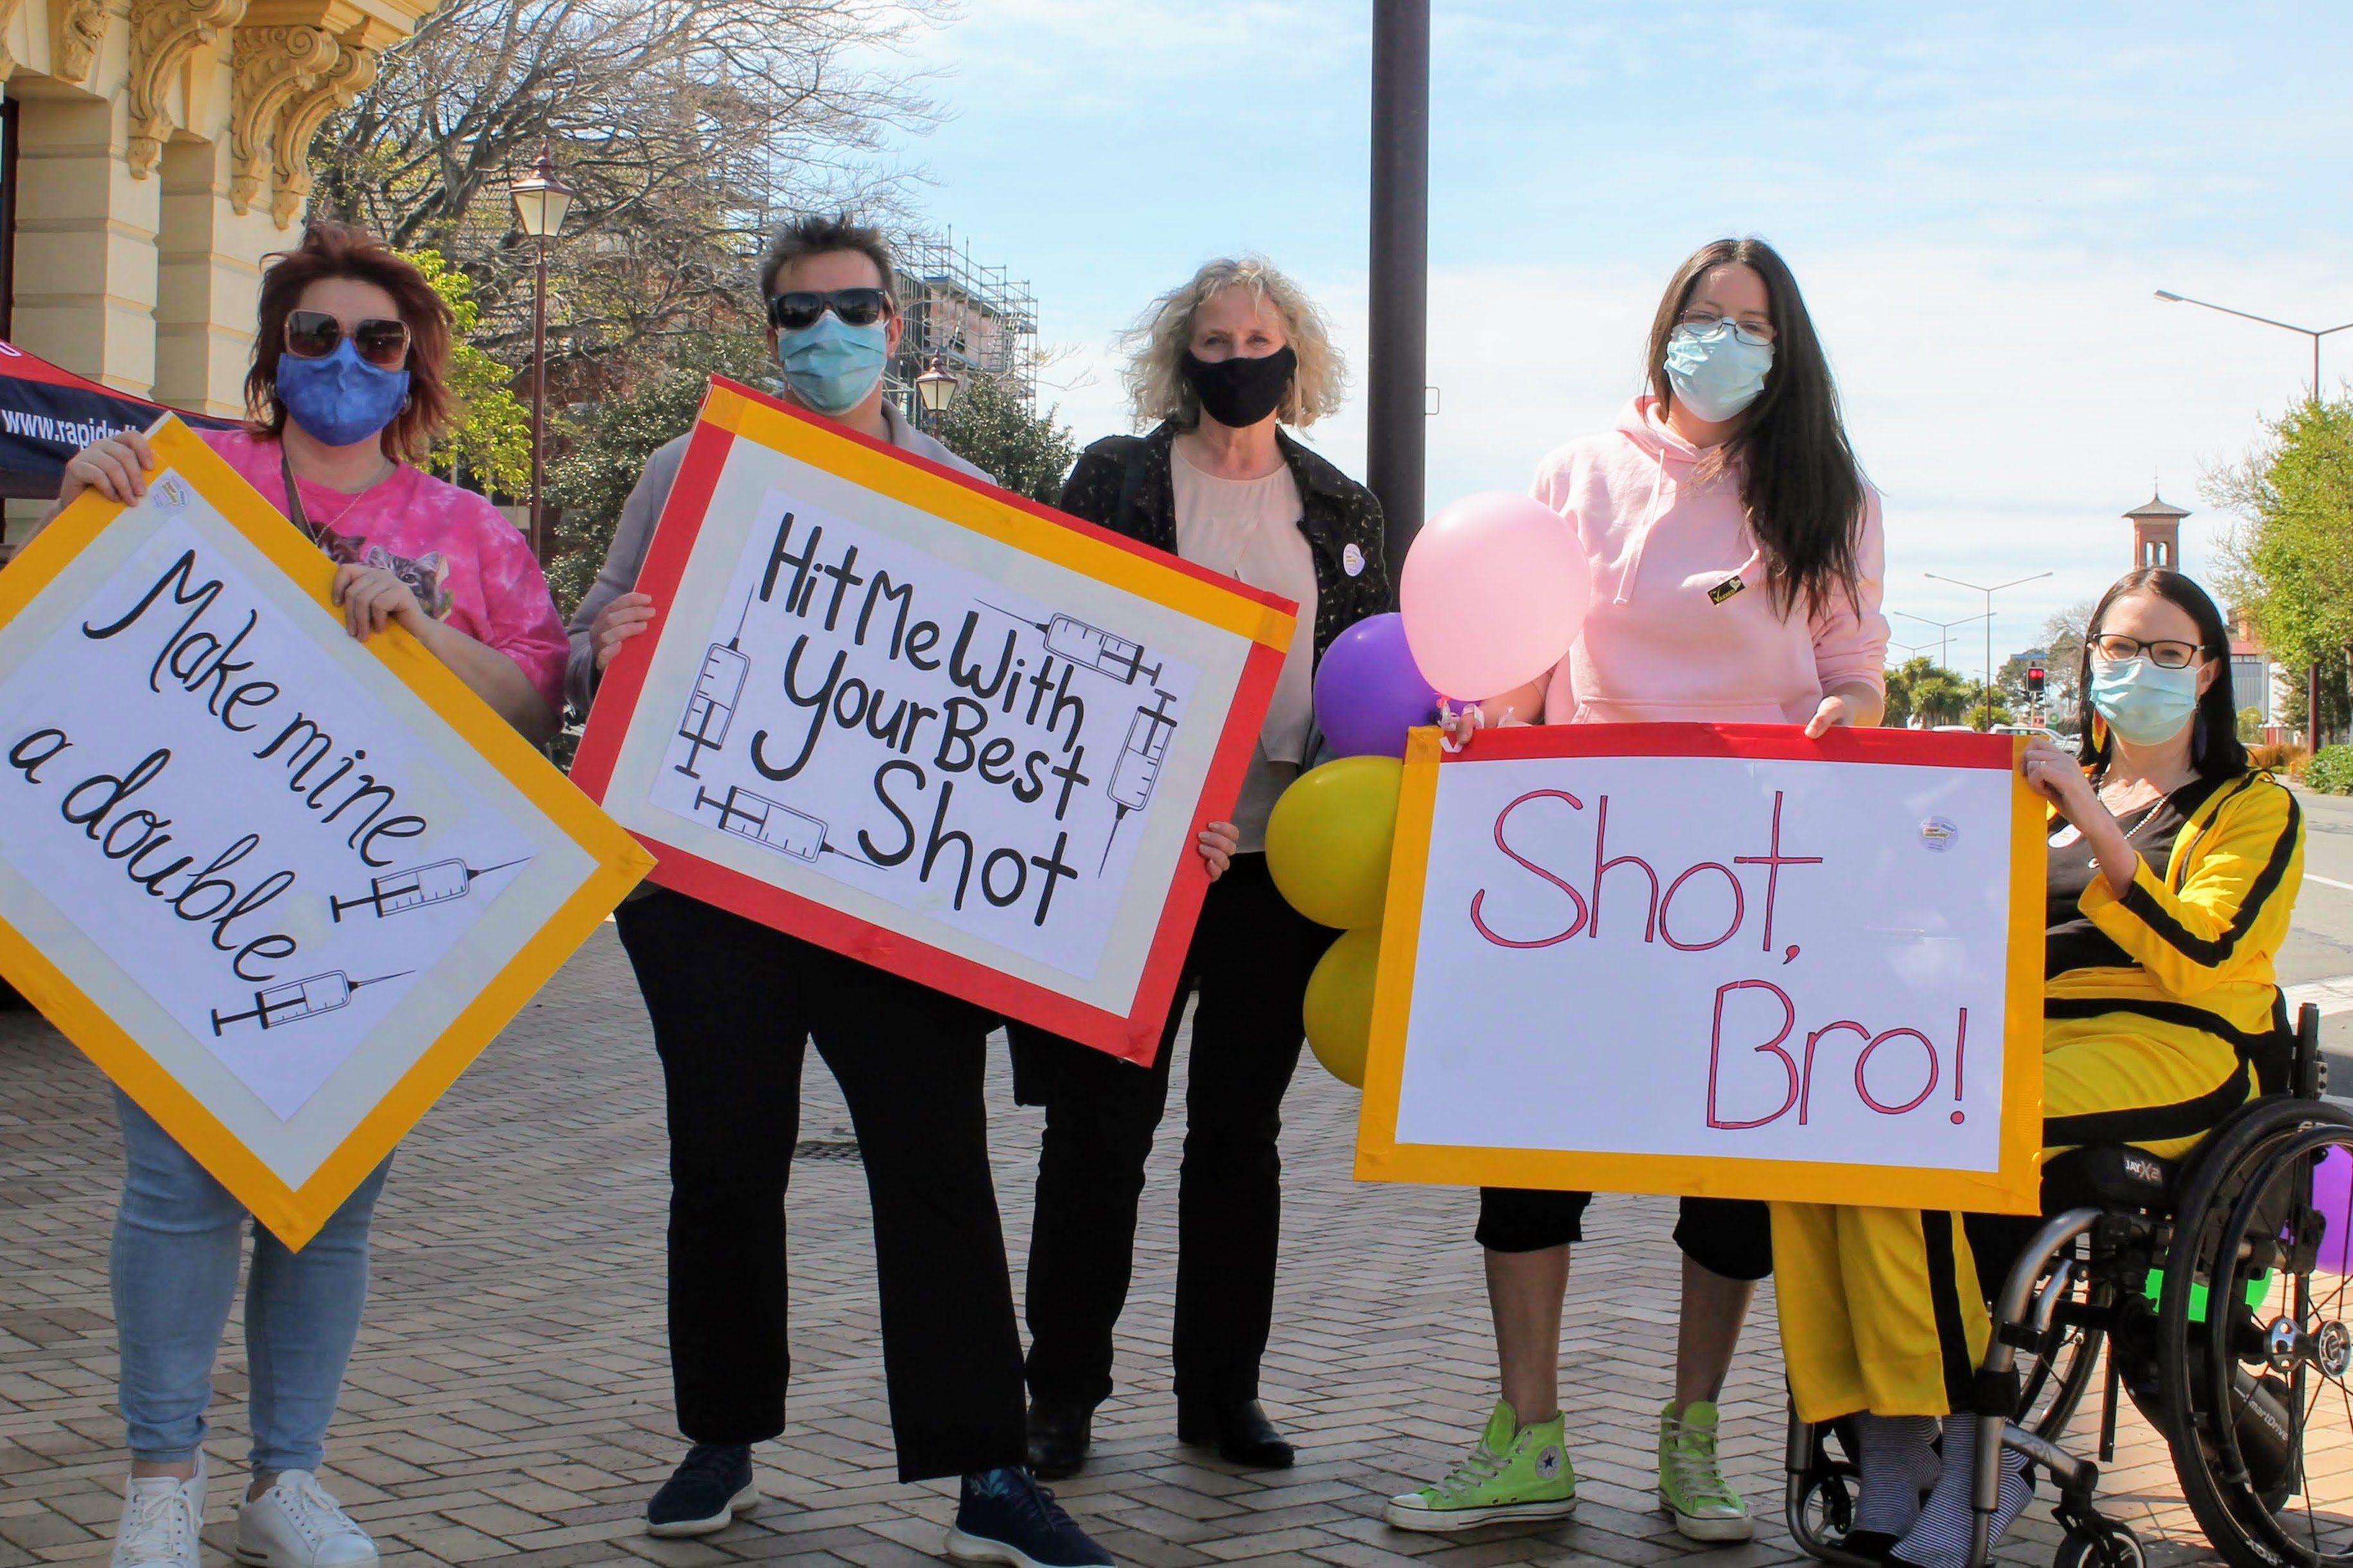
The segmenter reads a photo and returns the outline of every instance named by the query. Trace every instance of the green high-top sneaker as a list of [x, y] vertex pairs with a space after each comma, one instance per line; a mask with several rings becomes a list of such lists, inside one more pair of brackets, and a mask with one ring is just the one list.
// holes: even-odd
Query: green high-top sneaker
[[1548, 1421], [1522, 1426], [1511, 1404], [1499, 1399], [1475, 1447], [1451, 1473], [1432, 1486], [1391, 1499], [1384, 1513], [1388, 1522], [1397, 1528], [1425, 1532], [1452, 1532], [1499, 1522], [1566, 1519], [1576, 1510], [1576, 1479], [1564, 1443], [1564, 1416], [1556, 1414]]
[[1671, 1414], [1672, 1403], [1662, 1410], [1659, 1443], [1658, 1494], [1662, 1510], [1672, 1516], [1678, 1532], [1689, 1539], [1711, 1543], [1751, 1540], [1755, 1529], [1746, 1506], [1723, 1476], [1717, 1452], [1718, 1409], [1713, 1402], [1696, 1401], [1687, 1404], [1680, 1419]]

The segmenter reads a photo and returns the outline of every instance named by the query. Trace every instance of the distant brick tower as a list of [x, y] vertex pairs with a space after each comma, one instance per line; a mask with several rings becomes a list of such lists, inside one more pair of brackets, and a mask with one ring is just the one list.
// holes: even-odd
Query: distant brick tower
[[2179, 572], [2184, 570], [2179, 551], [2179, 521], [2190, 514], [2188, 510], [2165, 502], [2159, 495], [2153, 494], [2152, 500], [2123, 515], [2134, 524], [2132, 568], [2136, 570], [2149, 567], [2162, 567]]

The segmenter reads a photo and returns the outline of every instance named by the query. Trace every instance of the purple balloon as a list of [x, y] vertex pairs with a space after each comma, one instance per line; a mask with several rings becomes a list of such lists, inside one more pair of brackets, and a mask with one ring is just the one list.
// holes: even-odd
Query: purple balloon
[[1316, 672], [1314, 695], [1316, 717], [1334, 752], [1341, 757], [1362, 755], [1404, 756], [1408, 729], [1433, 721], [1438, 695], [1415, 664], [1398, 614], [1370, 616], [1345, 631], [1330, 644]]

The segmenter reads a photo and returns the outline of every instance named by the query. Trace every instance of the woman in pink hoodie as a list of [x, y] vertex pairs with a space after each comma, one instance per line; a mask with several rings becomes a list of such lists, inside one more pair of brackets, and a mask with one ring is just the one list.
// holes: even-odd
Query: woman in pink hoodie
[[[1539, 464], [1533, 493], [1575, 526], [1593, 567], [1594, 605], [1570, 654], [1545, 678], [1455, 713], [1447, 726], [1460, 744], [1486, 724], [1676, 721], [1801, 724], [1812, 738], [1837, 725], [1873, 725], [1883, 709], [1883, 533], [1877, 497], [1862, 477], [1841, 426], [1833, 379], [1792, 275], [1772, 248], [1755, 239], [1715, 241], [1688, 258], [1668, 286], [1650, 332], [1646, 394], [1633, 399], [1612, 429], [1569, 443]], [[1400, 1528], [1451, 1532], [1500, 1521], [1567, 1517], [1577, 1497], [1556, 1394], [1561, 1302], [1588, 1194], [1483, 1188], [1480, 1225], [1502, 1375], [1502, 1397], [1469, 1458], [1436, 1485], [1392, 1500], [1386, 1517]], [[1674, 1397], [1661, 1413], [1658, 1495], [1683, 1536], [1708, 1542], [1746, 1540], [1754, 1531], [1745, 1504], [1725, 1480], [1716, 1456], [1716, 1405], [1757, 1281], [1771, 1270], [1770, 1218], [1763, 1203], [1685, 1198], [1674, 1237], [1685, 1254]]]

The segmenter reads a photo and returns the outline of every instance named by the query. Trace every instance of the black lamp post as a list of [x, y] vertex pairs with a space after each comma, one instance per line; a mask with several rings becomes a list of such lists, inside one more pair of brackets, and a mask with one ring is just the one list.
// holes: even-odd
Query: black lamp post
[[1422, 521], [1425, 505], [1429, 144], [1430, 0], [1375, 0], [1373, 15], [1366, 479], [1385, 514], [1385, 542], [1392, 581]]
[[549, 148], [543, 143], [533, 173], [512, 183], [510, 192], [523, 232], [537, 242], [533, 330], [532, 460], [528, 540], [534, 555], [543, 558], [543, 521], [545, 370], [544, 351], [548, 247], [562, 226], [575, 193], [557, 177]]

